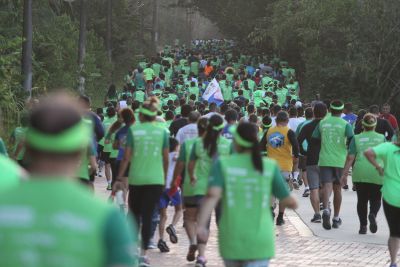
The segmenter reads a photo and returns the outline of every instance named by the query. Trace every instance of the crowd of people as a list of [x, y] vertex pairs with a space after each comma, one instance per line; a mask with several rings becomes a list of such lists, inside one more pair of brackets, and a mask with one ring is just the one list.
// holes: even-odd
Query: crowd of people
[[[151, 266], [148, 250], [157, 247], [163, 254], [170, 251], [166, 235], [172, 244], [178, 243], [177, 228], [182, 219], [189, 243], [186, 259], [197, 267], [204, 267], [207, 263], [206, 246], [210, 234], [211, 214], [215, 212], [220, 254], [226, 266], [265, 267], [274, 255], [274, 225], [285, 225], [285, 208], [297, 209], [297, 202], [290, 192], [304, 187], [303, 197], [309, 197], [314, 216], [310, 220], [327, 230], [340, 228], [342, 221], [340, 217], [343, 190], [349, 190], [347, 181], [350, 173], [357, 199], [357, 212], [360, 223], [359, 234], [375, 233], [379, 230], [376, 218], [382, 204], [390, 229], [389, 248], [392, 267], [396, 267], [396, 257], [400, 244], [400, 146], [397, 120], [390, 112], [390, 105], [373, 106], [354, 114], [352, 104], [337, 100], [321, 100], [319, 96], [309, 102], [300, 99], [300, 86], [294, 69], [286, 62], [275, 56], [255, 53], [228, 40], [196, 40], [188, 46], [167, 46], [154, 57], [141, 60], [136, 67], [127, 73], [120, 91], [114, 84], [108, 87], [103, 106], [92, 112], [90, 97], [82, 95], [74, 99], [65, 95], [55, 95], [33, 103], [28, 114], [21, 117], [20, 124], [13, 132], [10, 140], [11, 152], [0, 141], [0, 168], [5, 173], [0, 191], [0, 226], [2, 266]], [[104, 173], [111, 200], [116, 200], [123, 212], [92, 197], [93, 181], [102, 178]], [[216, 79], [224, 102], [202, 98], [208, 86]], [[167, 208], [174, 206], [174, 216], [168, 224]], [[128, 206], [129, 214], [125, 220], [125, 202]], [[71, 180], [79, 180], [82, 186]]]

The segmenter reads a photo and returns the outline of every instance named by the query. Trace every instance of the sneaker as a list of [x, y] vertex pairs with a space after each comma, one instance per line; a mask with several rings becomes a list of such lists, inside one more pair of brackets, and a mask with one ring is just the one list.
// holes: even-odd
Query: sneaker
[[305, 197], [309, 197], [310, 193], [310, 189], [305, 189], [303, 195], [301, 196]]
[[107, 189], [107, 190], [111, 191], [112, 189], [112, 188], [111, 184], [108, 184]]
[[172, 224], [170, 225], [166, 228], [166, 232], [168, 233], [171, 243], [175, 244], [178, 243], [178, 238], [176, 234], [176, 231], [173, 225]]
[[336, 229], [338, 229], [341, 224], [342, 224], [342, 220], [340, 218], [337, 220], [333, 219], [332, 222], [332, 227]]
[[139, 260], [139, 265], [137, 266], [142, 267], [151, 267], [150, 263], [147, 257], [140, 257]]
[[281, 225], [285, 224], [285, 222], [283, 218], [283, 216], [277, 216], [276, 225], [279, 226], [283, 226]]
[[300, 187], [301, 186], [303, 185], [303, 180], [302, 179], [298, 179], [298, 183]]
[[314, 214], [313, 218], [311, 220], [312, 223], [321, 223], [321, 215], [319, 214]]
[[197, 250], [197, 245], [190, 245], [186, 259], [189, 262], [193, 262], [195, 259], [195, 254]]
[[372, 233], [376, 233], [378, 229], [378, 228], [376, 220], [376, 216], [375, 215], [370, 213], [368, 217], [369, 221], [370, 225], [369, 223], [369, 228], [371, 232]]
[[330, 216], [330, 212], [328, 210], [324, 210], [322, 216], [323, 223], [322, 224], [324, 229], [329, 230], [331, 229]]
[[320, 202], [320, 209], [321, 211], [324, 210], [323, 204], [324, 203]]
[[360, 227], [359, 234], [367, 234], [367, 226], [365, 226], [361, 225]]
[[342, 187], [344, 190], [348, 190], [349, 188], [349, 186], [347, 184]]
[[207, 261], [202, 257], [198, 257], [196, 261], [195, 267], [206, 267], [206, 263]]
[[396, 263], [392, 264], [388, 267], [398, 267]]
[[149, 244], [147, 248], [147, 249], [151, 250], [149, 249], [156, 249], [157, 248], [157, 244], [155, 244], [155, 242], [151, 240], [150, 240]]
[[165, 241], [161, 239], [158, 242], [157, 246], [160, 251], [160, 252], [165, 253], [169, 252], [170, 250]]

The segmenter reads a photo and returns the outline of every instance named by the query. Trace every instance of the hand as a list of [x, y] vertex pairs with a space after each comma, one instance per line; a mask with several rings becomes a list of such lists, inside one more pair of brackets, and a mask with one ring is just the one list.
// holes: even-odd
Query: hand
[[117, 179], [114, 184], [112, 190], [113, 193], [117, 192], [121, 190], [126, 191], [126, 184], [122, 181]]
[[377, 166], [379, 167], [376, 167], [376, 169], [379, 173], [380, 176], [383, 176], [384, 174], [384, 170], [381, 166]]
[[348, 174], [343, 174], [343, 175], [340, 179], [341, 186], [347, 185], [347, 180]]
[[193, 186], [195, 186], [197, 182], [197, 177], [193, 176], [191, 177], [190, 178], [190, 184]]

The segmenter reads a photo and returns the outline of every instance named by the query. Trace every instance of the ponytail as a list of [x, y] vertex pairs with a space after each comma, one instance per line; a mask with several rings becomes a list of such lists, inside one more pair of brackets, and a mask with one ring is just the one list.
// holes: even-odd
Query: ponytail
[[261, 152], [258, 140], [257, 133], [258, 131], [257, 126], [252, 123], [244, 122], [239, 124], [239, 125], [234, 133], [234, 137], [235, 143], [239, 146], [243, 147], [243, 148], [251, 150], [251, 155], [253, 166], [255, 169], [261, 173], [263, 173], [263, 164]]
[[217, 143], [221, 132], [224, 126], [222, 117], [218, 115], [214, 115], [210, 118], [206, 133], [203, 140], [203, 145], [205, 150], [206, 150], [209, 157], [213, 157], [217, 152]]

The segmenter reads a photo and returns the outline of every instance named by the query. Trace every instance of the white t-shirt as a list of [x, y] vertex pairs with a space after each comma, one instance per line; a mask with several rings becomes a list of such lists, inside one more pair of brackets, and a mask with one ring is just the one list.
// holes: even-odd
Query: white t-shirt
[[198, 136], [198, 131], [197, 124], [195, 123], [191, 123], [183, 127], [177, 132], [176, 139], [178, 140], [179, 144], [183, 144], [184, 141], [188, 139], [195, 138]]
[[173, 175], [174, 171], [178, 156], [179, 153], [177, 152], [170, 152], [169, 155], [169, 163], [167, 177], [166, 185], [166, 189], [170, 189], [171, 188], [171, 184], [173, 179]]
[[289, 120], [288, 127], [294, 132], [296, 132], [297, 128], [299, 125], [300, 124], [305, 121], [305, 118], [300, 117], [298, 118], [289, 118]]

